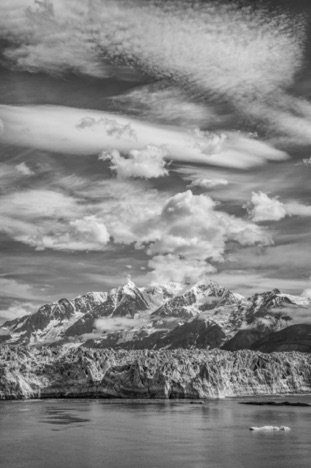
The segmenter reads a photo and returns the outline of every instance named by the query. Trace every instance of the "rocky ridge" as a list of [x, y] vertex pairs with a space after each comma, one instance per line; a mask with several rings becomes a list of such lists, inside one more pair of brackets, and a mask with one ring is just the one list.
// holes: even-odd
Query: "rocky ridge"
[[[304, 297], [285, 294], [276, 289], [260, 294], [256, 294], [247, 299], [240, 295], [232, 292], [204, 276], [194, 283], [188, 284], [170, 283], [164, 286], [157, 285], [140, 289], [131, 281], [108, 292], [91, 292], [71, 300], [64, 299], [42, 306], [36, 313], [4, 323], [0, 332], [0, 343], [37, 346], [84, 346], [98, 349], [107, 348], [122, 349], [150, 349], [201, 348], [208, 349], [221, 348], [231, 351], [242, 349], [277, 350], [294, 350], [309, 351], [308, 345], [302, 348], [297, 345], [299, 340], [291, 339], [291, 326], [296, 313], [311, 307], [311, 301]], [[275, 344], [279, 348], [259, 348], [259, 344], [269, 335], [289, 327], [290, 334], [280, 335], [287, 341], [282, 349], [279, 339]], [[289, 342], [293, 344], [286, 347]]]

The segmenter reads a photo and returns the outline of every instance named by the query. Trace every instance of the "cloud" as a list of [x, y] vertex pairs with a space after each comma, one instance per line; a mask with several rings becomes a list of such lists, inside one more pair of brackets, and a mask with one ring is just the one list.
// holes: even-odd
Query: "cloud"
[[148, 261], [148, 267], [153, 270], [148, 275], [149, 280], [154, 283], [165, 284], [172, 281], [174, 282], [193, 281], [203, 274], [215, 272], [215, 268], [205, 262], [205, 260], [189, 259], [183, 258], [173, 254], [169, 254], [165, 255], [157, 255]]
[[245, 206], [248, 210], [250, 217], [254, 222], [273, 221], [278, 221], [282, 219], [286, 216], [311, 216], [311, 206], [307, 206], [297, 202], [292, 202], [284, 203], [280, 202], [277, 198], [271, 198], [266, 194], [262, 192], [254, 193], [253, 191], [250, 204]]
[[304, 42], [306, 37], [307, 23], [302, 16], [255, 4], [250, 8], [227, 1], [219, 2], [207, 1], [185, 9], [184, 2], [173, 1], [168, 3], [151, 1], [145, 4], [135, 0], [117, 3], [107, 0], [86, 3], [82, 0], [54, 0], [52, 9], [49, 2], [28, 2], [29, 7], [25, 13], [27, 2], [20, 0], [13, 4], [3, 0], [0, 7], [0, 23], [1, 37], [8, 41], [4, 53], [10, 66], [33, 72], [43, 71], [57, 75], [70, 71], [96, 77], [119, 76], [147, 75], [164, 84], [148, 86], [113, 99], [113, 103], [121, 103], [123, 112], [140, 113], [142, 118], [156, 119], [184, 125], [211, 125], [224, 120], [221, 106], [205, 106], [204, 99], [215, 104], [219, 98], [243, 114], [265, 123], [278, 132], [292, 134], [296, 139], [308, 134], [308, 142], [311, 135], [306, 102], [289, 95], [287, 91], [304, 62]]
[[[250, 8], [229, 1], [215, 2], [210, 0], [185, 7], [184, 2], [142, 2], [135, 0], [117, 3], [107, 0], [86, 3], [82, 0], [54, 0], [52, 9], [50, 3], [21, 0], [10, 2], [3, 0], [0, 6], [0, 32], [5, 44], [4, 53], [8, 66], [32, 72], [42, 71], [56, 75], [72, 72], [99, 78], [113, 76], [129, 80], [148, 76], [154, 83], [109, 100], [111, 105], [120, 112], [137, 115], [141, 118], [185, 126], [198, 126], [215, 128], [215, 124], [224, 125], [237, 116], [256, 126], [261, 125], [277, 144], [287, 148], [289, 143], [309, 145], [311, 139], [310, 113], [311, 107], [307, 100], [299, 99], [288, 91], [292, 86], [295, 78], [304, 64], [305, 42], [307, 35], [307, 23], [305, 16], [257, 3]], [[240, 157], [238, 151], [229, 158], [228, 154], [208, 163], [226, 165], [231, 163], [233, 167], [250, 167], [271, 158], [252, 157], [252, 153]], [[143, 143], [158, 146], [163, 142], [152, 140]], [[109, 143], [109, 149], [123, 150]], [[102, 145], [98, 152], [106, 148]]]
[[205, 195], [194, 195], [189, 189], [186, 193], [179, 193], [168, 199], [157, 213], [149, 214], [138, 223], [134, 217], [132, 224], [127, 225], [136, 237], [135, 241], [137, 248], [146, 248], [146, 252], [151, 258], [148, 265], [155, 270], [151, 274], [151, 278], [157, 282], [159, 278], [166, 279], [176, 277], [185, 279], [191, 276], [199, 275], [203, 272], [215, 271], [211, 263], [220, 263], [224, 261], [227, 241], [235, 242], [241, 246], [260, 244], [268, 245], [273, 241], [266, 230], [262, 229], [255, 224], [243, 220], [216, 209], [217, 203]]
[[28, 176], [36, 174], [26, 165], [27, 164], [23, 162], [21, 163], [16, 165], [15, 167], [18, 172], [23, 175]]
[[[147, 182], [119, 178], [99, 180], [95, 183], [82, 179], [70, 181], [65, 177], [63, 181], [58, 179], [53, 189], [26, 189], [2, 196], [0, 200], [0, 230], [12, 239], [30, 246], [37, 250], [50, 249], [57, 251], [100, 251], [123, 246], [131, 246], [142, 252], [152, 260], [148, 268], [156, 268], [156, 275], [169, 276], [175, 264], [180, 266], [179, 271], [181, 276], [188, 277], [196, 272], [200, 273], [204, 267], [206, 271], [212, 271], [211, 263], [224, 262], [227, 244], [233, 242], [241, 246], [271, 243], [271, 237], [265, 229], [253, 223], [231, 215], [221, 210], [217, 203], [206, 195], [195, 195], [189, 190], [172, 196], [150, 188]], [[66, 188], [70, 190], [70, 195], [66, 193]]]
[[217, 186], [224, 186], [228, 185], [229, 182], [225, 179], [220, 179], [214, 178], [216, 179], [197, 178], [192, 181], [188, 186], [188, 188], [199, 188], [209, 190], [207, 189], [213, 188]]
[[311, 205], [304, 205], [298, 202], [296, 202], [292, 201], [285, 204], [286, 210], [288, 215], [291, 216], [296, 216], [307, 217], [311, 216]]
[[156, 178], [168, 175], [168, 171], [165, 167], [166, 162], [164, 161], [164, 157], [167, 156], [167, 152], [163, 149], [148, 145], [147, 147], [141, 150], [131, 150], [126, 158], [121, 156], [117, 149], [110, 152], [103, 152], [99, 157], [99, 159], [106, 160], [110, 160], [112, 164], [111, 164], [110, 168], [116, 172], [118, 176], [122, 178], [137, 177], [149, 179], [150, 178]]
[[256, 94], [263, 95], [289, 85], [302, 61], [302, 45], [305, 30], [303, 21], [300, 17], [258, 7], [251, 9], [224, 2], [216, 4], [210, 1], [185, 11], [182, 4], [178, 2], [161, 3], [149, 2], [145, 5], [137, 1], [117, 4], [109, 1], [86, 4], [81, 0], [75, 1], [74, 8], [70, 0], [60, 2], [56, 0], [52, 10], [40, 4], [24, 13], [25, 2], [16, 2], [15, 16], [11, 16], [6, 2], [2, 5], [1, 14], [2, 37], [9, 37], [15, 46], [7, 47], [5, 54], [18, 68], [59, 72], [73, 68], [93, 76], [107, 76], [110, 67], [102, 64], [102, 56], [106, 57], [110, 63], [129, 65], [143, 68], [145, 72], [161, 78], [173, 78], [178, 81], [192, 83], [206, 91], [227, 95], [236, 100]]
[[171, 253], [198, 259], [208, 259], [216, 261], [222, 261], [226, 242], [230, 240], [237, 242], [243, 245], [251, 245], [258, 242], [269, 244], [271, 240], [266, 232], [254, 224], [243, 220], [216, 209], [217, 203], [209, 197], [204, 195], [195, 195], [190, 190], [177, 194], [167, 200], [160, 214], [143, 226], [145, 231], [139, 233], [141, 242], [153, 241], [148, 251], [153, 255]]
[[292, 277], [288, 278], [283, 278], [268, 270], [257, 272], [252, 269], [246, 270], [237, 268], [230, 271], [225, 270], [220, 272], [209, 274], [210, 278], [218, 282], [225, 287], [235, 292], [237, 292], [247, 297], [249, 297], [254, 294], [262, 292], [270, 291], [274, 288], [278, 288], [282, 292], [299, 295], [308, 282], [304, 277], [304, 279]]
[[104, 130], [108, 136], [114, 136], [119, 139], [122, 138], [128, 139], [132, 139], [136, 140], [136, 134], [132, 127], [130, 123], [126, 124], [118, 123], [115, 119], [103, 118], [96, 119], [92, 117], [84, 117], [79, 122], [76, 127], [82, 130], [88, 128], [93, 129], [93, 131]]
[[21, 303], [15, 302], [6, 309], [0, 309], [0, 322], [2, 323], [8, 320], [13, 320], [20, 317], [27, 315], [36, 311], [37, 309], [36, 305], [32, 303]]
[[311, 289], [309, 288], [307, 289], [305, 289], [302, 294], [302, 296], [307, 298], [310, 299], [311, 299]]
[[12, 187], [12, 185], [21, 182], [22, 180], [35, 174], [25, 163], [21, 163], [16, 165], [5, 163], [0, 163], [0, 174], [1, 188], [3, 192], [5, 188], [6, 189]]
[[94, 325], [94, 326], [97, 330], [101, 332], [108, 331], [117, 331], [127, 329], [131, 329], [139, 327], [143, 324], [142, 323], [139, 319], [128, 318], [124, 317], [119, 317], [115, 318], [109, 318], [99, 319], [95, 320]]
[[47, 248], [58, 250], [102, 250], [109, 241], [109, 235], [106, 227], [102, 220], [95, 215], [90, 215], [90, 207], [83, 205], [82, 200], [76, 199], [65, 194], [48, 190], [35, 190], [31, 189], [3, 196], [1, 200], [0, 215], [1, 224], [0, 231], [5, 233], [15, 240], [29, 245], [41, 250]]
[[123, 94], [111, 97], [110, 100], [112, 106], [119, 112], [137, 116], [141, 119], [162, 123], [166, 122], [172, 125], [176, 125], [185, 127], [192, 126], [204, 126], [221, 124], [226, 120], [226, 116], [217, 115], [217, 106], [200, 102], [196, 102], [195, 98], [189, 97], [185, 91], [171, 85], [169, 81], [162, 81], [159, 83], [154, 83], [142, 86]]
[[[279, 161], [287, 159], [288, 155], [284, 152], [274, 148], [267, 143], [259, 140], [250, 135], [239, 132], [229, 132], [219, 135], [207, 132], [191, 131], [187, 129], [156, 125], [137, 120], [100, 111], [87, 111], [87, 118], [83, 109], [55, 106], [28, 106], [18, 107], [1, 105], [0, 110], [0, 115], [5, 123], [6, 130], [0, 136], [0, 140], [4, 143], [31, 147], [54, 152], [66, 153], [84, 156], [114, 149], [122, 153], [128, 153], [133, 150], [142, 151], [148, 146], [152, 146], [163, 149], [167, 154], [166, 158], [171, 160], [245, 169], [251, 167], [263, 164], [269, 161]], [[136, 134], [136, 139], [128, 137], [128, 132], [119, 131], [103, 131], [102, 126], [94, 123], [103, 120], [107, 120], [115, 122], [112, 128], [129, 128]], [[83, 129], [79, 128], [83, 119], [87, 119], [87, 125], [83, 124]]]
[[248, 207], [248, 211], [251, 218], [254, 222], [269, 221], [277, 221], [285, 217], [287, 213], [284, 204], [276, 198], [271, 198], [267, 195], [261, 192], [253, 193], [251, 199], [251, 203]]
[[7, 278], [0, 275], [0, 284], [1, 296], [6, 297], [13, 297], [19, 299], [28, 299], [30, 300], [35, 299], [35, 293], [34, 293], [31, 285], [26, 283], [21, 282], [14, 279]]
[[42, 250], [46, 248], [50, 248], [56, 250], [87, 251], [98, 250], [102, 250], [110, 240], [110, 236], [104, 223], [94, 215], [90, 216], [85, 216], [81, 219], [70, 220], [68, 223], [61, 226], [58, 226], [56, 232], [41, 232], [41, 230], [34, 236], [28, 238], [26, 243], [36, 246], [36, 248]]

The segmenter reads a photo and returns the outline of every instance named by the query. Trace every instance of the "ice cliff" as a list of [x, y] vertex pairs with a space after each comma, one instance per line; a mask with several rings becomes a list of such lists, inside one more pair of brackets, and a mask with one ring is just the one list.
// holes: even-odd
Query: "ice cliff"
[[218, 350], [209, 351], [201, 349], [188, 350], [184, 349], [151, 351], [152, 350], [118, 350], [75, 348], [68, 349], [56, 348], [14, 347], [5, 345], [0, 348], [0, 399], [42, 398], [71, 398], [75, 397], [108, 398], [212, 398], [238, 396], [311, 392], [311, 355], [296, 352], [264, 354], [248, 350], [229, 352]]

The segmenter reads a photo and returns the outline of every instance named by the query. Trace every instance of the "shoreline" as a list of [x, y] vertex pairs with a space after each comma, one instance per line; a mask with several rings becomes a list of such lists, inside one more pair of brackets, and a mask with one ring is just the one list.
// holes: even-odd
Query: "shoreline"
[[[51, 400], [61, 400], [65, 401], [72, 400], [87, 400], [104, 402], [108, 404], [130, 404], [134, 403], [139, 404], [151, 404], [173, 402], [178, 403], [199, 405], [210, 402], [221, 401], [236, 401], [240, 404], [252, 406], [295, 406], [295, 404], [284, 402], [278, 405], [277, 399], [292, 398], [311, 397], [311, 392], [293, 392], [289, 393], [267, 394], [226, 396], [222, 397], [188, 398], [166, 398], [134, 397], [130, 398], [126, 397], [112, 397], [93, 395], [86, 395], [88, 396], [78, 395], [47, 396], [29, 397], [31, 398], [23, 397], [17, 398], [13, 397], [3, 398], [0, 397], [0, 403], [10, 401], [19, 402], [35, 402]], [[311, 402], [310, 405], [296, 405], [299, 406], [311, 406]], [[246, 401], [237, 401], [242, 399]], [[264, 401], [255, 401], [259, 399]]]

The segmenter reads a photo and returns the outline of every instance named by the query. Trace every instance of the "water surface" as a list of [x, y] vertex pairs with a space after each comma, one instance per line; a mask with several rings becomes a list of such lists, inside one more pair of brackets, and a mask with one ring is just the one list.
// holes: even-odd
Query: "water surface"
[[[36, 401], [0, 402], [1, 453], [0, 466], [7, 468], [52, 468], [59, 467], [74, 468], [99, 467], [112, 468], [149, 467], [154, 468], [173, 467], [184, 468], [195, 467], [266, 468], [273, 467], [290, 468], [311, 467], [311, 408], [289, 407], [261, 407], [240, 405], [238, 400], [209, 401], [199, 405], [176, 401], [158, 402], [149, 401], [129, 402], [94, 400], [46, 400]], [[289, 425], [293, 431], [287, 433], [253, 433], [248, 430], [251, 425]], [[310, 397], [290, 398], [296, 401], [310, 401]]]

